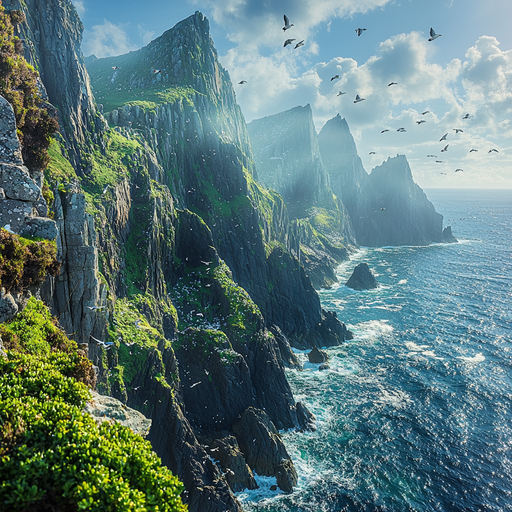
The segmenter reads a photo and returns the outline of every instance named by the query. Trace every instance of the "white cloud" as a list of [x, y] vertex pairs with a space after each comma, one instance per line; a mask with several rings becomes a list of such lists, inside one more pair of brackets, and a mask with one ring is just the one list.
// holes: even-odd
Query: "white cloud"
[[85, 30], [83, 39], [82, 50], [85, 56], [93, 54], [98, 58], [112, 56], [120, 55], [128, 52], [137, 49], [136, 45], [131, 44], [125, 29], [122, 24], [116, 25], [105, 19], [103, 25], [95, 25], [89, 30]]
[[85, 12], [84, 0], [72, 0], [72, 2], [76, 9], [79, 15], [82, 16]]
[[153, 40], [155, 35], [155, 31], [153, 31], [145, 30], [139, 23], [138, 28], [139, 36], [142, 41], [144, 45], [146, 45]]

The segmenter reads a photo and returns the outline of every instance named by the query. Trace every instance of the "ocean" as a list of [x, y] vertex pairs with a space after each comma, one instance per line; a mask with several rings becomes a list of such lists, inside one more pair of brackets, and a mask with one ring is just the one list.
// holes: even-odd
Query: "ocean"
[[[512, 190], [426, 190], [427, 195], [444, 218], [444, 225], [451, 225], [459, 243], [412, 247], [362, 248], [338, 269], [340, 285], [320, 292], [323, 308], [335, 310], [356, 336], [341, 347], [328, 349], [330, 370], [318, 371], [318, 365], [308, 364], [306, 352], [297, 353], [304, 363], [303, 371], [289, 370], [287, 374], [296, 399], [304, 402], [317, 418], [315, 432], [283, 432], [284, 441], [299, 473], [299, 484], [291, 495], [269, 490], [275, 479], [258, 477], [260, 489], [237, 494], [247, 512], [296, 512], [509, 511], [512, 506]], [[344, 286], [357, 263], [368, 262], [381, 286], [374, 291], [354, 291]]]

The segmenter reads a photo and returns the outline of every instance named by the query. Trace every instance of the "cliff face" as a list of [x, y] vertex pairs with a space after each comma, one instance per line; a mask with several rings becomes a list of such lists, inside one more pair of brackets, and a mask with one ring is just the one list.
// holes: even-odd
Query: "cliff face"
[[[303, 243], [308, 229], [289, 222], [287, 207], [279, 195], [258, 185], [249, 138], [227, 72], [219, 65], [206, 19], [198, 12], [139, 51], [111, 59], [91, 60], [89, 69], [98, 106], [97, 110], [78, 46], [82, 28], [69, 0], [23, 3], [28, 22], [20, 29], [34, 46], [29, 54], [40, 71], [50, 98], [69, 119], [63, 119], [63, 140], [57, 141], [46, 179], [52, 184], [60, 183], [54, 206], [62, 274], [43, 289], [43, 295], [72, 337], [88, 345], [89, 357], [99, 369], [99, 389], [138, 409], [153, 421], [149, 437], [159, 456], [185, 481], [190, 511], [240, 510], [231, 490], [250, 480], [251, 467], [275, 476], [282, 489], [291, 490], [297, 476], [276, 429], [311, 426], [311, 414], [294, 400], [284, 373], [283, 361], [294, 364], [288, 340], [301, 347], [340, 343], [348, 333], [335, 314], [321, 310], [319, 298], [298, 258], [304, 258]], [[257, 437], [259, 449], [248, 449], [244, 433], [237, 427], [242, 418]], [[208, 458], [209, 449], [221, 451], [219, 467]], [[331, 246], [342, 255], [343, 249], [328, 241], [319, 243], [319, 250]], [[101, 342], [109, 340], [115, 344], [107, 351]], [[237, 474], [234, 480], [225, 478], [223, 472]]]
[[392, 158], [375, 168], [369, 176], [364, 169], [346, 121], [338, 115], [326, 123], [319, 134], [319, 144], [322, 157], [331, 180], [333, 192], [341, 198], [349, 213], [358, 244], [368, 246], [399, 245], [422, 245], [442, 241], [442, 216], [438, 214], [419, 186], [414, 182], [408, 162], [403, 155]]

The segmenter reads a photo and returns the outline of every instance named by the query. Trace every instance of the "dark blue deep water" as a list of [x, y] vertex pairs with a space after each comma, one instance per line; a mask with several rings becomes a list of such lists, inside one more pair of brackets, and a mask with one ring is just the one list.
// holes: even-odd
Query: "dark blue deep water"
[[317, 431], [309, 433], [286, 432], [283, 437], [300, 475], [298, 488], [290, 495], [270, 491], [271, 479], [259, 479], [261, 490], [239, 493], [246, 511], [305, 511], [311, 512], [366, 511], [393, 512], [412, 511], [512, 511], [512, 191], [431, 190], [426, 193], [459, 240], [458, 244], [370, 249], [362, 249], [338, 269], [340, 283], [345, 283], [358, 262], [369, 263], [381, 285], [377, 290], [356, 292], [342, 285], [320, 293], [324, 308], [337, 310], [339, 317], [355, 332], [355, 338], [340, 348], [329, 349], [331, 370], [322, 371], [307, 362], [306, 354], [298, 354], [305, 363], [304, 370], [287, 372], [297, 400], [304, 401], [317, 418]]

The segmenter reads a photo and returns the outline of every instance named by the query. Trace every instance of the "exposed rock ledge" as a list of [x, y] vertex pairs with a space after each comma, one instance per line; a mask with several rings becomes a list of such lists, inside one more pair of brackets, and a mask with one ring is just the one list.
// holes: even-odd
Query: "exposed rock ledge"
[[105, 421], [116, 422], [128, 427], [135, 433], [145, 437], [149, 432], [152, 421], [139, 412], [131, 408], [126, 406], [120, 401], [111, 397], [102, 395], [91, 390], [92, 399], [86, 405], [84, 411], [93, 416], [98, 425]]

